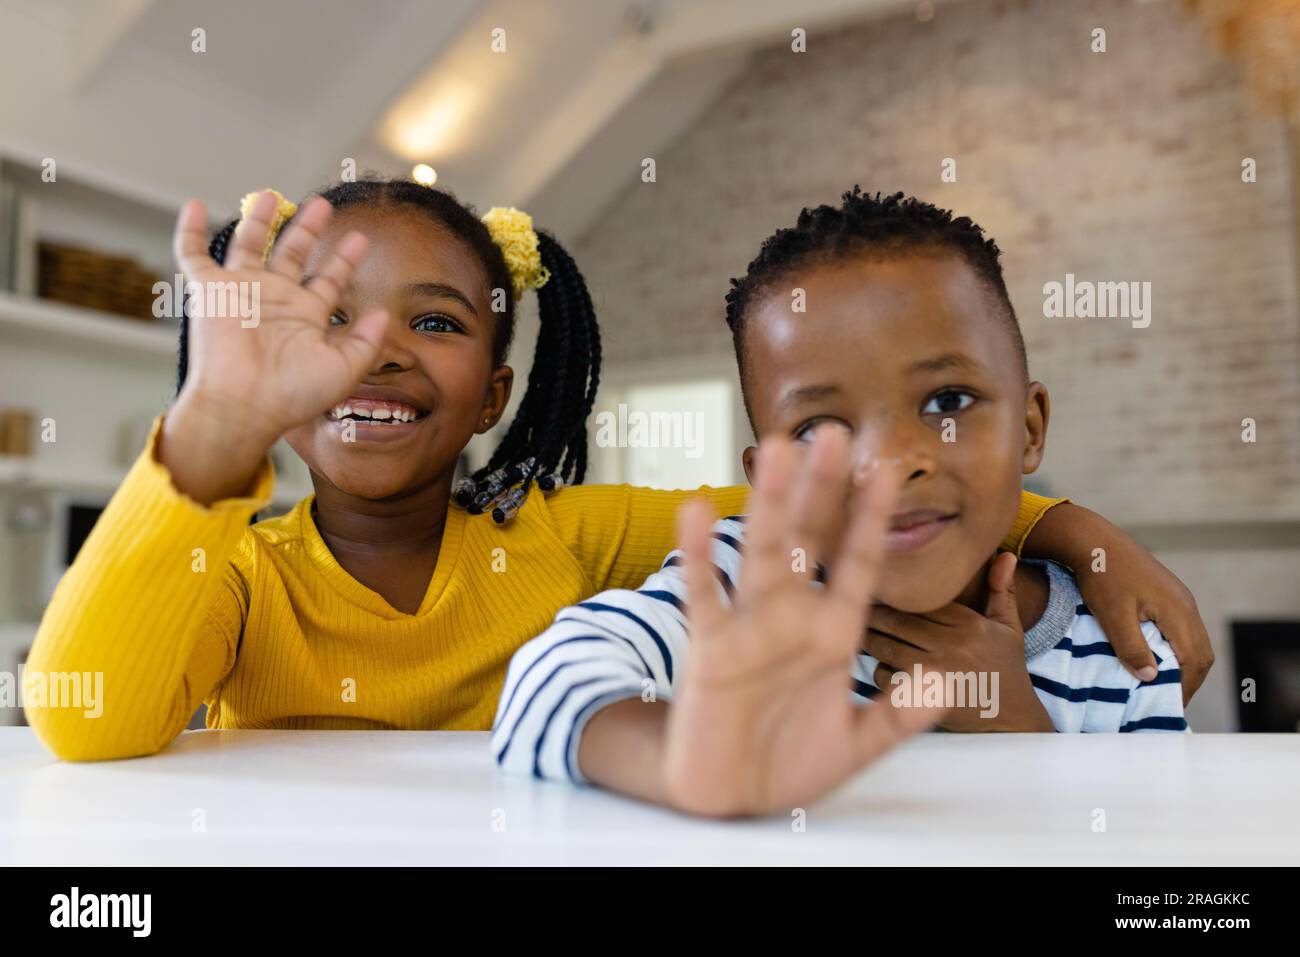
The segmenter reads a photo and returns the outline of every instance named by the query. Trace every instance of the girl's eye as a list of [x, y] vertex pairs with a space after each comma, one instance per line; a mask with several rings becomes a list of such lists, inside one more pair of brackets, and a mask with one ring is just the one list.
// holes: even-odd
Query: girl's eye
[[446, 315], [435, 314], [422, 317], [416, 320], [411, 327], [417, 331], [428, 332], [458, 332], [463, 330], [460, 324]]
[[941, 414], [949, 414], [962, 411], [974, 402], [975, 398], [971, 393], [955, 389], [948, 389], [937, 393], [928, 400], [922, 411], [922, 415]]
[[346, 324], [347, 320], [340, 312], [333, 312], [330, 317], [330, 324], [333, 326]]
[[794, 433], [794, 437], [797, 442], [804, 443], [811, 442], [814, 435], [821, 427], [837, 427], [850, 434], [853, 430], [842, 420], [826, 418], [820, 418], [811, 420], [799, 426]]

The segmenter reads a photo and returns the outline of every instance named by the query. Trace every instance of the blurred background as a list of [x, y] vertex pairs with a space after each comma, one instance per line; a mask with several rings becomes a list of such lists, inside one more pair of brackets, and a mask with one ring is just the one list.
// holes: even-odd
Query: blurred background
[[[751, 439], [738, 392], [722, 297], [770, 232], [849, 188], [910, 192], [975, 219], [998, 240], [1035, 375], [1053, 392], [1048, 460], [1031, 487], [1089, 505], [1129, 530], [1192, 587], [1214, 640], [1219, 661], [1187, 714], [1196, 731], [1296, 730], [1300, 715], [1300, 253], [1296, 227], [1300, 196], [1300, 3], [1295, 0], [693, 0], [224, 0], [0, 0], [0, 670], [16, 671], [55, 583], [174, 392], [175, 325], [153, 317], [154, 282], [171, 280], [170, 229], [182, 201], [197, 196], [224, 222], [247, 191], [270, 186], [295, 199], [339, 178], [368, 173], [424, 178], [478, 206], [519, 205], [572, 251], [592, 287], [604, 333], [605, 370], [596, 409], [608, 424], [659, 414], [669, 446], [593, 443], [590, 480], [677, 487], [743, 482], [738, 455]], [[1043, 286], [1070, 273], [1082, 280], [1151, 282], [1151, 323], [1043, 318]], [[284, 510], [311, 490], [305, 467], [280, 447], [275, 508]], [[526, 302], [511, 363], [526, 376], [535, 321]], [[470, 449], [477, 465], [495, 437]]]

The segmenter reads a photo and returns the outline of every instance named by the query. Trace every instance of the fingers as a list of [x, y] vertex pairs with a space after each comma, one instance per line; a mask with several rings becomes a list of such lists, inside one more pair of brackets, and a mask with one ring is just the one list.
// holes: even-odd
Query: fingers
[[677, 512], [677, 539], [684, 556], [684, 578], [687, 589], [687, 605], [692, 641], [706, 640], [725, 613], [725, 608], [718, 594], [718, 584], [711, 558], [712, 540], [712, 527], [716, 517], [708, 500], [696, 498], [686, 501]]
[[229, 245], [224, 264], [226, 268], [232, 270], [261, 268], [263, 264], [263, 255], [269, 231], [277, 206], [275, 195], [268, 190], [259, 194], [248, 216], [239, 222]]
[[[923, 651], [932, 652], [940, 649], [945, 641], [951, 641], [951, 629], [963, 625], [944, 621], [937, 621], [928, 615], [901, 612], [888, 606], [876, 604], [869, 607], [870, 630], [876, 631]], [[978, 614], [962, 606], [962, 610], [966, 612], [965, 621], [968, 628]]]
[[826, 424], [815, 431], [811, 442], [799, 456], [787, 513], [792, 524], [786, 533], [784, 552], [787, 565], [791, 563], [796, 549], [802, 550], [806, 568], [811, 569], [815, 563], [826, 564], [831, 557], [826, 552], [835, 530], [843, 528], [844, 508], [850, 480], [849, 439], [845, 430]]
[[1215, 657], [1208, 632], [1193, 601], [1190, 613], [1167, 615], [1147, 614], [1147, 618], [1156, 622], [1177, 656], [1180, 670], [1184, 707], [1188, 704], [1205, 679], [1214, 663]]
[[757, 452], [756, 474], [745, 524], [745, 542], [744, 559], [737, 588], [738, 599], [743, 601], [761, 596], [789, 576], [790, 558], [786, 551], [786, 536], [789, 525], [789, 494], [795, 463], [795, 451], [789, 439], [778, 437], [764, 440]]
[[895, 670], [910, 670], [914, 664], [922, 662], [927, 656], [925, 652], [890, 635], [869, 628], [862, 642], [862, 649], [882, 663]]
[[369, 372], [383, 344], [389, 317], [387, 311], [381, 309], [364, 314], [355, 322], [350, 324], [334, 339], [336, 347], [345, 360], [351, 372], [352, 378], [349, 388], [353, 387]]
[[1132, 603], [1122, 603], [1117, 607], [1111, 604], [1105, 608], [1092, 608], [1093, 613], [1098, 619], [1117, 656], [1128, 670], [1143, 682], [1153, 680], [1157, 673], [1156, 661], [1140, 628], [1136, 605]]
[[336, 309], [356, 267], [364, 260], [368, 249], [368, 240], [363, 234], [353, 231], [345, 235], [318, 273], [307, 282], [306, 288], [318, 296], [324, 303], [327, 315]]
[[306, 202], [282, 233], [277, 242], [267, 265], [270, 270], [286, 277], [297, 283], [302, 279], [306, 258], [319, 241], [333, 214], [333, 208], [327, 200], [317, 196]]
[[850, 523], [830, 573], [827, 591], [836, 608], [837, 631], [842, 630], [848, 640], [856, 643], [866, 624], [868, 609], [879, 566], [884, 554], [884, 537], [900, 484], [898, 469], [878, 468], [861, 481], [854, 493]]
[[911, 736], [931, 728], [946, 715], [948, 709], [927, 706], [911, 702], [897, 703], [889, 686], [882, 686], [882, 693], [869, 705], [857, 710], [854, 732], [859, 768], [870, 763]]
[[192, 200], [184, 204], [178, 216], [173, 242], [173, 252], [178, 268], [185, 277], [193, 277], [209, 270], [219, 268], [208, 252], [209, 240], [207, 233], [207, 213], [203, 202]]

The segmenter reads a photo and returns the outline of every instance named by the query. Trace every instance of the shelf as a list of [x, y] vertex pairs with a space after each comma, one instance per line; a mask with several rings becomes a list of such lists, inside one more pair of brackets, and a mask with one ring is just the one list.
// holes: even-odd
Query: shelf
[[13, 335], [40, 342], [47, 347], [66, 346], [110, 350], [119, 354], [155, 361], [176, 362], [178, 327], [165, 321], [136, 320], [75, 306], [7, 293], [0, 293], [0, 338]]
[[[126, 477], [126, 470], [97, 470], [75, 469], [42, 463], [32, 458], [0, 455], [0, 491], [10, 488], [27, 488], [44, 491], [60, 491], [94, 493], [107, 497], [114, 493]], [[286, 506], [295, 504], [313, 491], [310, 485], [303, 487], [297, 485], [278, 482], [273, 493], [273, 505]]]
[[44, 464], [33, 458], [0, 455], [0, 487], [13, 486], [22, 486], [40, 489], [52, 489], [110, 493], [118, 487], [125, 476], [125, 471], [75, 469]]

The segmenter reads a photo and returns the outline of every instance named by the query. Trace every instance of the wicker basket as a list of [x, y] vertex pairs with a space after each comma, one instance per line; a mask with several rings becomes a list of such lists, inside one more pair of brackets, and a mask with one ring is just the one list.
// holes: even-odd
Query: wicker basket
[[42, 241], [39, 245], [39, 294], [42, 298], [140, 319], [153, 320], [154, 285], [160, 279], [128, 257], [109, 255], [95, 251]]

